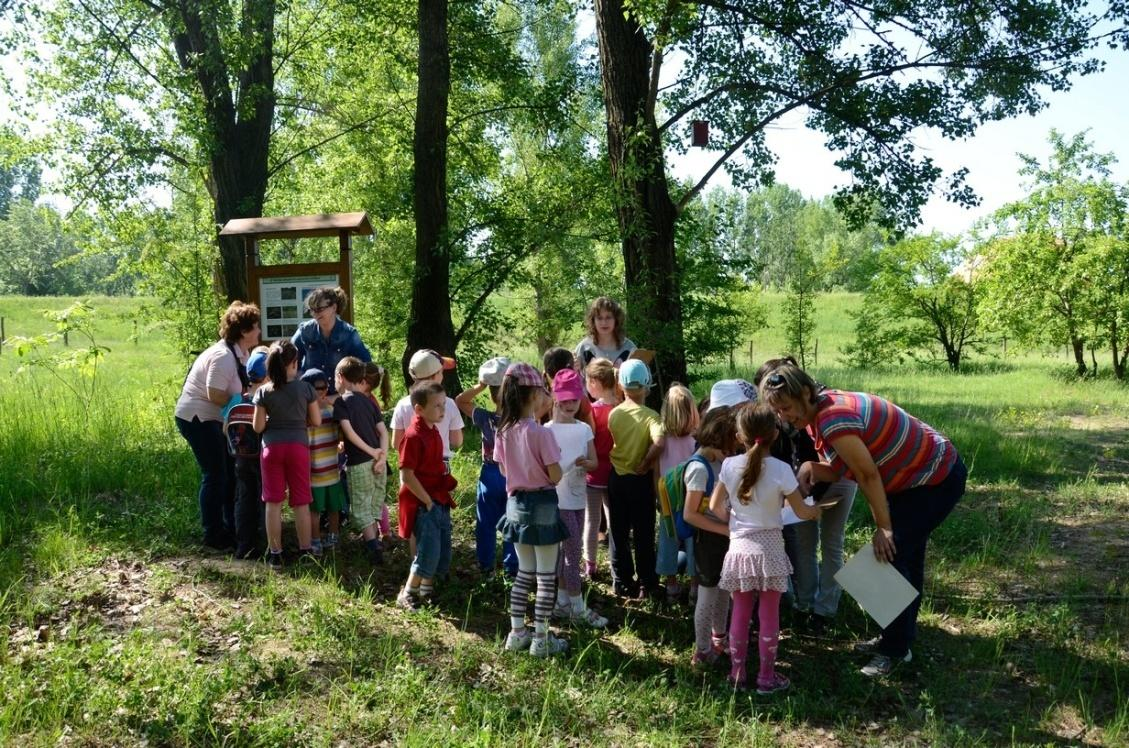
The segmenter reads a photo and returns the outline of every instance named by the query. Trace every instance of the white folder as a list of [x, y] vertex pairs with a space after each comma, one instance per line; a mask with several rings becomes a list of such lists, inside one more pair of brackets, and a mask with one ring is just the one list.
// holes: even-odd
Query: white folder
[[880, 562], [875, 556], [872, 544], [867, 543], [835, 574], [835, 579], [883, 629], [913, 602], [918, 595], [917, 590], [889, 563]]

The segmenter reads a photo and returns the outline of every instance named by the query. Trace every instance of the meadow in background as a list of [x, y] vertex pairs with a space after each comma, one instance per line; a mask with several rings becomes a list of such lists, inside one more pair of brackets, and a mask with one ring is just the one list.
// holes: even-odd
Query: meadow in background
[[[855, 294], [825, 296], [816, 320], [817, 377], [831, 386], [883, 394], [943, 431], [957, 444], [970, 468], [969, 492], [931, 542], [921, 637], [912, 664], [875, 683], [859, 675], [850, 642], [873, 635], [874, 625], [847, 599], [834, 637], [814, 638], [786, 623], [780, 658], [794, 688], [771, 700], [728, 690], [721, 675], [690, 670], [691, 608], [615, 602], [605, 584], [593, 590], [612, 625], [606, 634], [566, 629], [571, 653], [544, 666], [501, 653], [503, 582], [479, 579], [472, 556], [476, 438], [473, 431], [453, 462], [458, 479], [454, 573], [431, 612], [405, 613], [394, 606], [395, 592], [409, 558], [399, 543], [384, 567], [372, 572], [355, 541], [324, 563], [273, 576], [260, 566], [199, 552], [195, 463], [173, 425], [172, 408], [189, 363], [139, 317], [137, 299], [94, 299], [96, 340], [110, 349], [99, 367], [88, 417], [75, 395], [46, 370], [22, 371], [10, 347], [0, 354], [0, 612], [8, 636], [0, 666], [0, 745], [166, 745], [508, 744], [973, 745], [1123, 745], [1129, 742], [1129, 580], [1121, 573], [1129, 558], [1129, 396], [1114, 380], [1076, 380], [1066, 356], [1029, 353], [1004, 359], [977, 358], [962, 376], [919, 364], [866, 371], [845, 367], [837, 351], [854, 329], [845, 312], [861, 303]], [[767, 329], [734, 352], [735, 373], [724, 360], [698, 369], [693, 389], [700, 396], [717, 377], [750, 376], [756, 364], [784, 348], [772, 315]], [[6, 297], [0, 300], [8, 337], [48, 331], [42, 310], [64, 308], [71, 299]], [[848, 553], [867, 540], [871, 523], [861, 500], [848, 527]], [[495, 350], [535, 361], [534, 350]], [[461, 362], [466, 377], [479, 362]]]

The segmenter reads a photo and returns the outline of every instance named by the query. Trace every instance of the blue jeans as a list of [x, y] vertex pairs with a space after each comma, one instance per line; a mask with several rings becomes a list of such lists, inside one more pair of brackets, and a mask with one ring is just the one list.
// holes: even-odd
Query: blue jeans
[[221, 421], [200, 421], [197, 416], [190, 421], [175, 417], [177, 428], [192, 450], [202, 475], [198, 498], [204, 534], [204, 542], [210, 545], [222, 545], [230, 543], [234, 535], [234, 498], [233, 461], [228, 452]]
[[446, 574], [449, 570], [451, 558], [451, 528], [450, 507], [433, 503], [432, 509], [427, 511], [421, 508], [417, 515], [414, 530], [417, 552], [411, 567], [412, 574], [424, 579], [430, 579]]
[[[506, 513], [507, 494], [505, 479], [497, 465], [492, 463], [483, 463], [480, 473], [477, 489], [475, 534], [476, 542], [476, 556], [480, 568], [485, 571], [494, 570], [497, 548], [497, 523]], [[502, 561], [505, 571], [512, 576], [518, 571], [518, 560], [512, 543], [503, 540], [503, 556]]]
[[680, 567], [684, 566], [686, 574], [691, 577], [695, 577], [693, 538], [680, 539], [668, 536], [664, 529], [660, 527], [658, 533], [656, 572], [660, 577], [677, 575], [680, 571]]
[[[833, 576], [842, 568], [845, 529], [857, 490], [857, 483], [843, 479], [832, 484], [821, 499], [841, 496], [839, 503], [825, 509], [820, 519], [788, 525], [783, 530], [787, 552], [794, 569], [792, 579], [794, 608], [803, 611], [810, 611], [829, 618], [835, 616], [842, 591]], [[817, 548], [820, 556], [817, 563]]]
[[[939, 485], [917, 487], [888, 496], [896, 553], [892, 564], [920, 593], [924, 592], [924, 574], [926, 546], [930, 533], [941, 524], [965, 492], [967, 473], [964, 463], [959, 459], [948, 475]], [[896, 658], [902, 658], [907, 654], [916, 634], [916, 623], [922, 595], [918, 594], [912, 604], [883, 630], [878, 652]]]

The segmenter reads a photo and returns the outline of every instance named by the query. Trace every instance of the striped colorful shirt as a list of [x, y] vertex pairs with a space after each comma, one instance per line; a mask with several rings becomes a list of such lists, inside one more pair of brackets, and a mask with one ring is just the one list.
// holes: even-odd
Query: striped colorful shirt
[[948, 475], [958, 459], [957, 450], [944, 435], [887, 400], [871, 394], [827, 390], [821, 393], [815, 420], [808, 429], [822, 458], [844, 477], [854, 478], [834, 449], [834, 440], [844, 436], [857, 436], [868, 449], [879, 471], [884, 488], [890, 494], [920, 486], [938, 484]]
[[310, 451], [311, 488], [323, 488], [337, 484], [340, 480], [338, 456], [338, 445], [340, 438], [338, 423], [333, 418], [333, 408], [323, 408], [321, 412], [322, 420], [321, 425], [308, 428]]

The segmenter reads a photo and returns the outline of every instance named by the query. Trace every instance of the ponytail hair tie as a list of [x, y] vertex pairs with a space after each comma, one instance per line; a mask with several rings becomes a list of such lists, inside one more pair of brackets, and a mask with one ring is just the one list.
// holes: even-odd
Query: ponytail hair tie
[[764, 440], [762, 437], [758, 437], [754, 439], [754, 446], [762, 446], [764, 442]]

